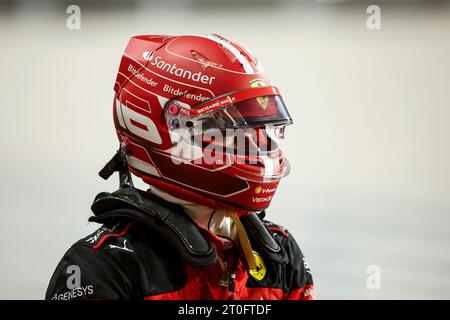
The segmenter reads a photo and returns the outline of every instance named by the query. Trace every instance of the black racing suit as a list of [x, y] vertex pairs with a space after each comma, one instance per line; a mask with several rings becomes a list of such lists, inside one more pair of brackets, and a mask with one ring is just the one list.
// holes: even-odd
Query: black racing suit
[[66, 253], [58, 265], [50, 281], [45, 299], [67, 300], [72, 299], [256, 299], [313, 299], [313, 284], [310, 270], [296, 242], [290, 233], [282, 227], [261, 219], [255, 213], [242, 216], [241, 220], [249, 236], [253, 248], [263, 260], [264, 267], [257, 276], [250, 274], [238, 245], [224, 251], [222, 241], [215, 235], [199, 227], [186, 215], [181, 207], [139, 190], [129, 187], [110, 193], [100, 193], [91, 207], [95, 215], [89, 219], [103, 224], [97, 231], [75, 243]]

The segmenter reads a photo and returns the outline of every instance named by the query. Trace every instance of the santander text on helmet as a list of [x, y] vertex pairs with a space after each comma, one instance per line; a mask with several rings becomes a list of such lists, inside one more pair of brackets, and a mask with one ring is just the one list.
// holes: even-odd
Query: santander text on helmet
[[202, 71], [194, 73], [190, 71], [177, 66], [176, 64], [172, 64], [165, 61], [159, 56], [149, 55], [148, 52], [144, 52], [143, 55], [147, 60], [151, 61], [150, 64], [155, 67], [169, 73], [182, 78], [205, 84], [211, 85], [215, 77], [211, 77], [207, 75], [204, 75]]

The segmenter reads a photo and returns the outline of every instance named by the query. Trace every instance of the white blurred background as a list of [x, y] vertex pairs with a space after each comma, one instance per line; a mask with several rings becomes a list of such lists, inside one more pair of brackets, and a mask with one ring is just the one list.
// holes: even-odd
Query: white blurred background
[[[280, 87], [295, 123], [287, 132], [286, 151], [292, 166], [291, 174], [282, 183], [267, 217], [289, 228], [298, 241], [312, 268], [318, 299], [450, 299], [450, 293], [450, 40], [450, 4], [446, 1], [290, 1], [284, 0], [240, 1], [96, 1], [94, 6], [88, 1], [28, 1], [0, 0], [0, 151], [0, 284], [0, 299], [42, 299], [56, 264], [71, 244], [99, 226], [87, 223], [93, 198], [99, 191], [113, 191], [117, 184], [117, 176], [105, 182], [96, 174], [116, 150], [117, 145], [112, 118], [113, 85], [123, 49], [132, 35], [145, 34], [217, 33], [248, 47], [258, 56], [274, 83]], [[81, 30], [67, 30], [66, 6], [77, 3], [81, 9]], [[378, 4], [381, 9], [381, 30], [369, 30], [366, 25], [368, 4]], [[371, 290], [366, 286], [369, 265], [380, 266], [382, 288]]]

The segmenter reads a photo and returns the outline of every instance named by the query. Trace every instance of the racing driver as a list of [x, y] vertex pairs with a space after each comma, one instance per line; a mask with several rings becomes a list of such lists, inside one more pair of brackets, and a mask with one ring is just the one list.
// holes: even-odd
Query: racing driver
[[[72, 245], [59, 263], [50, 281], [45, 299], [61, 300], [78, 299], [175, 299], [179, 300], [198, 299], [280, 299], [300, 300], [313, 298], [313, 284], [310, 270], [296, 241], [286, 229], [264, 219], [281, 179], [289, 173], [289, 164], [280, 149], [280, 140], [284, 139], [285, 127], [293, 123], [277, 87], [271, 84], [262, 67], [250, 50], [217, 34], [176, 36], [148, 35], [132, 37], [123, 54], [114, 87], [113, 117], [119, 144], [118, 151], [99, 173], [106, 180], [116, 171], [120, 179], [120, 188], [113, 193], [103, 192], [97, 195], [91, 207], [93, 215], [89, 220], [100, 224], [100, 229]], [[141, 190], [133, 186], [133, 176], [143, 180], [149, 190]]]

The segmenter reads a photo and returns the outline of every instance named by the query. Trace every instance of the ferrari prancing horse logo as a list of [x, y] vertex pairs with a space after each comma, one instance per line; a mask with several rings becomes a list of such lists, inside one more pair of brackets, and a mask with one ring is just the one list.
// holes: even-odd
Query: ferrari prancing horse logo
[[260, 254], [254, 251], [253, 250], [253, 255], [255, 258], [256, 265], [256, 269], [250, 269], [249, 272], [252, 277], [259, 281], [260, 281], [265, 277], [267, 270], [264, 262]]
[[[265, 110], [267, 108], [268, 104], [268, 98], [267, 96], [263, 96], [261, 97], [257, 97], [256, 99], [261, 108]], [[261, 87], [265, 87], [266, 85], [263, 79], [255, 79], [251, 81], [250, 82], [250, 86], [253, 88]]]

